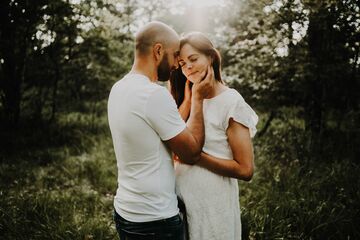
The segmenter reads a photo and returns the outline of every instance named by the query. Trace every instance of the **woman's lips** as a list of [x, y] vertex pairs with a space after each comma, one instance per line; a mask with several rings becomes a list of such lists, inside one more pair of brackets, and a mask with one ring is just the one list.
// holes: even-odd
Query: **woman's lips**
[[190, 77], [190, 76], [195, 74], [196, 73], [198, 72], [196, 71], [194, 72], [189, 74], [188, 77]]

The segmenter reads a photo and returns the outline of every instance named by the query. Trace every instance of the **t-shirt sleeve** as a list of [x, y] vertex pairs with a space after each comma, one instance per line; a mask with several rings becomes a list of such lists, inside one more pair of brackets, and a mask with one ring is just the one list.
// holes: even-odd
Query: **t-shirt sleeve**
[[247, 104], [243, 98], [239, 96], [239, 98], [230, 106], [225, 119], [224, 126], [226, 130], [228, 127], [230, 118], [233, 118], [233, 120], [249, 128], [251, 138], [252, 137], [254, 137], [257, 131], [256, 126], [256, 125], [258, 121], [258, 117], [254, 110]]
[[162, 87], [160, 87], [152, 93], [147, 102], [145, 111], [147, 120], [151, 126], [158, 134], [163, 141], [169, 140], [177, 135], [185, 129], [186, 125], [179, 113], [177, 107], [173, 98], [170, 94], [168, 90]]

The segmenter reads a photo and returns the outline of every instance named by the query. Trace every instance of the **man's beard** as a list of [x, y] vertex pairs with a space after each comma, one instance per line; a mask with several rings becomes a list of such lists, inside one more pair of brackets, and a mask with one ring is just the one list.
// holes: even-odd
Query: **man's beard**
[[168, 59], [168, 54], [166, 53], [160, 63], [157, 69], [158, 81], [164, 82], [169, 80], [171, 71], [172, 69], [170, 67]]

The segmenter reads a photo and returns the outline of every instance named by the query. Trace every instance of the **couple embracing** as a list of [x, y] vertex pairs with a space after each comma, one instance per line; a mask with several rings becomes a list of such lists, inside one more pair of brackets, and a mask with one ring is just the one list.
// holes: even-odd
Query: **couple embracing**
[[[188, 238], [192, 240], [241, 240], [241, 228], [238, 184], [237, 179], [249, 181], [253, 174], [254, 164], [251, 138], [256, 132], [257, 115], [236, 90], [227, 87], [222, 81], [220, 69], [220, 55], [206, 36], [200, 33], [190, 33], [180, 38], [176, 32], [168, 26], [160, 22], [150, 22], [140, 29], [135, 38], [135, 58], [131, 71], [121, 80], [115, 83], [110, 92], [108, 103], [108, 117], [118, 168], [118, 186], [114, 202], [114, 220], [121, 240], [132, 239], [182, 240]], [[169, 81], [170, 90], [157, 84], [156, 81]], [[184, 204], [186, 211], [180, 218], [179, 206]]]

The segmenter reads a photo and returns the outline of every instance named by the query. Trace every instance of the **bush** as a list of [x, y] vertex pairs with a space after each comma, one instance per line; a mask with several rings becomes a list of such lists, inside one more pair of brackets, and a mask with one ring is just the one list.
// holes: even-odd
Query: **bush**
[[[263, 137], [255, 139], [256, 168], [253, 180], [249, 183], [240, 182], [240, 196], [242, 209], [243, 239], [358, 239], [360, 235], [358, 228], [360, 224], [360, 195], [357, 189], [360, 184], [358, 174], [360, 169], [358, 165], [348, 159], [316, 161], [306, 154], [302, 139], [306, 139], [305, 132], [300, 128], [283, 124], [277, 120]], [[303, 160], [308, 157], [307, 161]]]
[[[88, 118], [84, 117], [82, 121], [75, 120], [71, 117], [65, 117], [66, 121], [59, 121], [60, 125], [45, 126], [42, 131], [37, 131], [32, 137], [26, 134], [27, 130], [17, 132], [22, 144], [17, 151], [10, 149], [2, 156], [6, 156], [0, 165], [0, 220], [0, 233], [1, 239], [114, 239], [117, 234], [112, 220], [113, 206], [113, 193], [116, 189], [116, 167], [111, 138], [106, 122], [106, 118], [97, 118], [97, 129], [89, 129], [87, 124]], [[51, 141], [45, 140], [49, 133], [55, 134]], [[38, 142], [34, 141], [34, 137], [43, 140]]]

